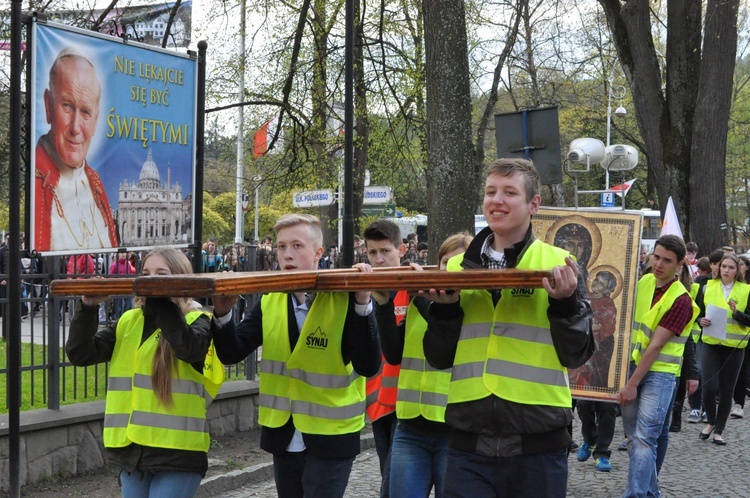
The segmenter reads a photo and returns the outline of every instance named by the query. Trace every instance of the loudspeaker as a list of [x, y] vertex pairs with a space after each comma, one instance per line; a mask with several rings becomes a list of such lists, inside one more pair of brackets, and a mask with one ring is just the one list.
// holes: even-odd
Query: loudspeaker
[[558, 109], [556, 105], [551, 107], [531, 109], [518, 112], [496, 114], [495, 119], [497, 150], [498, 158], [526, 158], [533, 161], [538, 171], [543, 185], [562, 183], [562, 172], [558, 115]]

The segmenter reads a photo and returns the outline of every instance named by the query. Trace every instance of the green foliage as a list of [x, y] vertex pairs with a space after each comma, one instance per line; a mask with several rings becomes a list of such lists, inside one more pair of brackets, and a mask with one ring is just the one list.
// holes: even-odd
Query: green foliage
[[[233, 220], [236, 210], [236, 192], [232, 191], [218, 194], [217, 196], [211, 199], [207, 206], [217, 213], [222, 213], [224, 218], [229, 222]], [[230, 215], [233, 218], [229, 220]]]
[[0, 231], [9, 231], [9, 205], [5, 202], [0, 202]]
[[202, 214], [203, 226], [203, 239], [207, 240], [214, 237], [219, 245], [232, 243], [234, 239], [234, 226], [227, 222], [225, 218], [205, 204]]

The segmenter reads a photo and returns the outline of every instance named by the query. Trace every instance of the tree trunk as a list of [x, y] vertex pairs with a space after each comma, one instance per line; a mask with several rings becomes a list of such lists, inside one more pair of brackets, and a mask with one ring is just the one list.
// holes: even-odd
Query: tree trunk
[[[726, 235], [721, 233], [721, 224], [726, 222], [724, 179], [727, 129], [737, 35], [737, 20], [738, 0], [710, 0], [707, 5], [706, 26], [702, 27], [701, 0], [669, 0], [667, 6], [667, 28], [666, 85], [662, 87], [661, 70], [651, 31], [652, 20], [649, 0], [631, 0], [623, 4], [620, 0], [598, 0], [604, 10], [616, 49], [632, 93], [640, 132], [645, 144], [650, 174], [657, 192], [659, 208], [663, 212], [671, 195], [686, 239], [697, 242], [703, 254], [726, 242]], [[704, 28], [707, 38], [701, 55], [701, 32]]]
[[[707, 251], [723, 246], [729, 241], [725, 196], [726, 151], [728, 128], [737, 42], [737, 17], [739, 0], [711, 0], [707, 5], [705, 31], [695, 119], [692, 134], [690, 173], [690, 189], [692, 201], [689, 206], [693, 229], [690, 233], [695, 235], [700, 247]], [[724, 195], [711, 195], [720, 192]]]
[[474, 172], [474, 156], [471, 137], [471, 112], [468, 55], [464, 2], [460, 0], [424, 0], [424, 17], [426, 60], [425, 68], [427, 87], [426, 109], [428, 157], [427, 183], [429, 224], [428, 233], [430, 246], [437, 247], [452, 233], [462, 230], [468, 230], [473, 233], [473, 219], [479, 201]]

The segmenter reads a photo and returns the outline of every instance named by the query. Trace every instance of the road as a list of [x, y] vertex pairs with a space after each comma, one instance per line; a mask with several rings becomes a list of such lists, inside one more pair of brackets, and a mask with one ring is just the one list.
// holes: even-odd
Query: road
[[[750, 496], [750, 406], [745, 419], [730, 419], [724, 434], [727, 445], [722, 447], [699, 439], [697, 434], [704, 425], [683, 423], [682, 432], [670, 434], [670, 445], [660, 478], [660, 488], [664, 497], [729, 497]], [[622, 497], [627, 480], [628, 462], [627, 452], [616, 450], [623, 438], [622, 426], [618, 418], [612, 457], [612, 471], [608, 473], [597, 472], [592, 458], [586, 462], [578, 462], [574, 453], [570, 455], [567, 497]], [[362, 453], [355, 461], [346, 494], [347, 498], [371, 498], [379, 496], [380, 479], [376, 452], [372, 449]], [[245, 488], [237, 489], [218, 495], [223, 498], [270, 498], [276, 496], [273, 480], [269, 479]], [[576, 418], [574, 425], [575, 440], [580, 442], [580, 427]], [[683, 422], [688, 417], [684, 413]]]

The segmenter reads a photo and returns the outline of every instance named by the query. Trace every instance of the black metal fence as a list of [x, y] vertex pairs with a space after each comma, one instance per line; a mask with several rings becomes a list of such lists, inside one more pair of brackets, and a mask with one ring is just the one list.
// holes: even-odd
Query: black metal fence
[[[108, 275], [109, 264], [118, 255], [89, 255], [94, 261], [95, 273], [75, 271], [68, 273], [68, 257], [29, 257], [22, 256], [21, 340], [22, 344], [21, 370], [22, 374], [21, 410], [44, 408], [57, 409], [62, 405], [103, 398], [106, 393], [106, 381], [109, 365], [104, 363], [88, 367], [75, 367], [67, 360], [64, 351], [76, 298], [52, 296], [49, 292], [49, 281], [61, 278], [90, 278], [103, 275], [109, 278], [127, 278], [129, 275]], [[132, 304], [132, 296], [112, 296], [100, 307], [100, 323], [114, 323], [122, 312]], [[225, 367], [227, 379], [254, 379], [257, 374], [257, 356], [255, 352], [243, 362]], [[7, 382], [6, 347], [4, 339], [0, 344], [0, 413], [7, 413]], [[0, 308], [3, 340], [8, 329], [7, 296], [6, 290], [7, 274], [0, 274]], [[246, 246], [246, 257], [233, 267], [240, 271], [252, 271], [262, 267], [256, 260], [256, 246]], [[254, 305], [259, 295], [251, 294], [241, 296], [233, 314], [236, 321]]]

